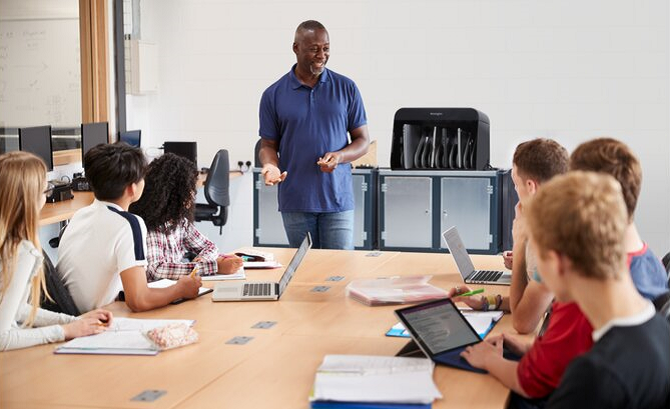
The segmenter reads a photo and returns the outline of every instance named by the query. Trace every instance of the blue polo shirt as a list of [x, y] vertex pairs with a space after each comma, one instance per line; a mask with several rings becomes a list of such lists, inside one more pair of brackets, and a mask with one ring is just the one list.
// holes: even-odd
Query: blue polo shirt
[[340, 212], [354, 209], [350, 164], [339, 164], [333, 173], [324, 173], [316, 163], [325, 153], [339, 151], [349, 144], [347, 133], [367, 123], [366, 114], [360, 93], [353, 80], [325, 68], [314, 88], [303, 85], [294, 74], [295, 64], [289, 72], [264, 91], [260, 104], [260, 124], [259, 135], [263, 138], [279, 141], [279, 169], [288, 172], [286, 180], [278, 185], [278, 196], [279, 210], [287, 212]]

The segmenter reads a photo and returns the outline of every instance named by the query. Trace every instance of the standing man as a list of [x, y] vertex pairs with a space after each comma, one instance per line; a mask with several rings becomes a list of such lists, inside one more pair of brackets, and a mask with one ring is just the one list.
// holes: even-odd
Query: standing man
[[366, 154], [369, 144], [366, 114], [360, 92], [353, 81], [326, 68], [330, 53], [329, 35], [325, 27], [317, 21], [309, 20], [300, 24], [295, 33], [293, 48], [297, 61], [290, 71], [267, 89], [262, 96], [260, 106], [260, 129], [261, 145], [259, 156], [266, 185], [278, 184], [278, 201], [290, 247], [298, 247], [307, 232], [311, 233], [315, 248], [340, 249], [353, 249], [353, 213], [354, 205], [350, 162]]

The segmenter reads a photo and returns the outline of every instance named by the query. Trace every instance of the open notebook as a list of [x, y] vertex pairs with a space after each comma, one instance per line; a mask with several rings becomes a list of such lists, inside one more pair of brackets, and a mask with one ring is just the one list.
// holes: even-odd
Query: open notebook
[[158, 347], [144, 334], [149, 330], [177, 323], [183, 323], [190, 326], [194, 324], [195, 320], [173, 320], [163, 319], [157, 320], [124, 318], [120, 317], [113, 319], [111, 326], [108, 330], [100, 334], [76, 338], [56, 348], [54, 354], [87, 354], [120, 355], [156, 355], [159, 351]]

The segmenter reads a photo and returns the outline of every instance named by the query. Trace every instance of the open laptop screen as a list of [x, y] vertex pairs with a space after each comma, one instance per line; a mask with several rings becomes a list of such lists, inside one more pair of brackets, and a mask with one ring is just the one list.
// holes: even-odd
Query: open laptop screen
[[475, 269], [473, 264], [461, 239], [456, 227], [452, 227], [443, 232], [443, 237], [451, 254], [453, 256], [459, 271], [465, 280]]
[[311, 248], [312, 244], [311, 236], [308, 232], [293, 257], [286, 269], [279, 282], [279, 295], [283, 294], [284, 291], [307, 252]]
[[414, 338], [431, 357], [451, 350], [480, 342], [481, 339], [450, 299], [442, 299], [407, 308], [396, 310], [397, 315]]

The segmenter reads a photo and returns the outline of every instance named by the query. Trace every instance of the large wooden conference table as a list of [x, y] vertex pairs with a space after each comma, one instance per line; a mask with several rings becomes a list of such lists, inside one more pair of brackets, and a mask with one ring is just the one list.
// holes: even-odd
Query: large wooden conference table
[[[446, 254], [352, 251], [310, 250], [281, 299], [276, 302], [237, 302], [213, 303], [209, 294], [190, 301], [144, 313], [133, 314], [123, 303], [117, 302], [108, 307], [115, 315], [139, 318], [193, 319], [201, 340], [196, 344], [150, 356], [54, 355], [54, 344], [0, 353], [0, 407], [4, 409], [83, 408], [173, 408], [179, 409], [234, 408], [309, 408], [308, 398], [318, 366], [326, 354], [353, 354], [394, 355], [406, 344], [407, 339], [386, 337], [385, 332], [398, 321], [392, 312], [399, 306], [368, 307], [346, 296], [345, 287], [352, 279], [402, 275], [433, 274], [431, 283], [446, 289], [462, 283], [452, 257]], [[490, 376], [440, 366], [435, 368], [434, 379], [444, 397], [434, 403], [433, 408], [504, 408], [510, 391]], [[284, 269], [247, 270], [247, 280], [278, 279]], [[473, 256], [475, 265], [480, 268], [503, 268], [500, 256]], [[146, 390], [163, 390], [165, 394], [151, 403], [131, 399]], [[285, 266], [293, 255], [294, 249], [265, 249], [273, 252]], [[512, 331], [509, 317], [505, 316], [492, 332]], [[254, 338], [244, 346], [225, 343], [238, 335]], [[276, 325], [268, 330], [251, 328], [260, 321], [276, 321]], [[483, 286], [490, 293], [507, 293], [507, 287]], [[317, 286], [329, 286], [326, 292], [312, 291]], [[344, 277], [339, 281], [326, 281], [333, 276]]]

